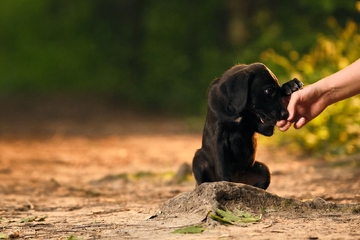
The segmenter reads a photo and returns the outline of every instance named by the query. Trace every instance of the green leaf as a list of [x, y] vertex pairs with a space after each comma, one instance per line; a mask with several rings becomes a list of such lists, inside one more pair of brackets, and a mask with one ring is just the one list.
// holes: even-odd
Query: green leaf
[[172, 233], [183, 234], [194, 234], [201, 233], [206, 229], [202, 226], [200, 225], [196, 225], [194, 226], [190, 226], [178, 229], [172, 232]]
[[248, 213], [238, 210], [237, 209], [237, 214], [234, 213], [227, 209], [224, 211], [220, 209], [217, 209], [216, 211], [216, 215], [214, 214], [210, 214], [210, 216], [212, 219], [221, 223], [229, 224], [244, 223], [254, 223], [260, 221], [261, 217], [261, 214], [259, 217], [255, 217]]
[[238, 215], [243, 218], [250, 218], [253, 216], [249, 213], [243, 212], [244, 211], [237, 210]]
[[259, 217], [251, 217], [243, 218], [238, 222], [245, 223], [254, 223], [260, 221], [261, 217], [261, 216]]
[[24, 223], [31, 222], [36, 220], [37, 216], [30, 216], [32, 217], [25, 218], [20, 221], [20, 223]]
[[32, 217], [24, 218], [19, 222], [22, 223], [26, 223], [35, 221], [39, 222], [41, 221], [45, 221], [45, 219], [49, 216], [43, 216], [39, 218], [36, 216], [30, 216]]
[[83, 239], [75, 235], [72, 235], [70, 236], [65, 240], [81, 240]]
[[0, 238], [1, 240], [6, 239], [8, 239], [8, 236], [6, 234], [2, 233], [0, 233]]
[[218, 209], [217, 208], [216, 213], [224, 219], [222, 220], [225, 220], [231, 222], [237, 222], [241, 220], [241, 217], [240, 217], [236, 215], [232, 212], [230, 210], [226, 209], [226, 211], [225, 211]]
[[214, 220], [224, 224], [233, 224], [233, 223], [225, 219], [224, 219], [221, 217], [212, 213], [210, 213], [210, 217]]
[[41, 217], [35, 221], [41, 222], [39, 221], [45, 221], [46, 218], [48, 218], [47, 214], [46, 216]]

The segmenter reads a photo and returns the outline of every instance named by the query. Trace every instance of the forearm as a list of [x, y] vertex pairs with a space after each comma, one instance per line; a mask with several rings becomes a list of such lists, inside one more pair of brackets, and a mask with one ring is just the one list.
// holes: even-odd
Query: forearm
[[319, 81], [313, 84], [318, 88], [322, 95], [322, 99], [326, 99], [327, 103], [325, 104], [330, 105], [334, 103], [345, 99], [351, 97], [360, 93], [360, 59], [359, 59], [347, 67]]

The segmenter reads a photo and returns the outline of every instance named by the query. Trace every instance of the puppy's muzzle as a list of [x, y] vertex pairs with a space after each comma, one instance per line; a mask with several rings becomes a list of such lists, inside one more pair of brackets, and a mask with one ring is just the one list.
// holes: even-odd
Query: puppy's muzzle
[[280, 120], [285, 120], [289, 117], [289, 113], [288, 112], [285, 108], [281, 110], [280, 113]]
[[284, 120], [286, 120], [287, 119], [289, 115], [288, 111], [284, 108], [279, 111], [274, 110], [269, 114], [260, 113], [256, 113], [256, 114], [259, 119], [263, 124], [274, 125], [275, 125], [277, 121]]

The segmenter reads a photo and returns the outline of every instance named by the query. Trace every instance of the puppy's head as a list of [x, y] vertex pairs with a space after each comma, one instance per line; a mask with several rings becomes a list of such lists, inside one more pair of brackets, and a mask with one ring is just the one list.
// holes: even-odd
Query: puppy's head
[[249, 65], [251, 69], [255, 72], [254, 77], [249, 85], [249, 89], [247, 103], [247, 107], [249, 111], [256, 115], [256, 123], [257, 131], [265, 136], [269, 136], [273, 135], [275, 123], [280, 120], [284, 120], [288, 118], [288, 112], [282, 103], [282, 99], [281, 90], [277, 79], [275, 76], [264, 64], [255, 64]]
[[254, 117], [256, 131], [266, 136], [273, 135], [275, 123], [279, 120], [287, 119], [288, 113], [282, 103], [281, 96], [280, 87], [275, 76], [264, 64], [258, 63], [247, 65], [237, 65], [226, 72], [221, 78], [214, 81], [209, 90], [208, 96], [209, 106], [215, 112], [222, 118], [228, 121], [233, 121], [238, 118], [243, 116], [245, 109]]

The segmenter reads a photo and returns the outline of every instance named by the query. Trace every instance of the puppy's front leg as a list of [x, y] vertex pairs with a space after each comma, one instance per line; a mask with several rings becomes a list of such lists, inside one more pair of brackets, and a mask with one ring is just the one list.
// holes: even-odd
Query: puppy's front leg
[[215, 174], [216, 174], [217, 181], [231, 181], [231, 177], [229, 169], [228, 162], [226, 156], [227, 156], [226, 151], [226, 139], [225, 132], [218, 128], [218, 130], [216, 133], [216, 143], [214, 146], [215, 149], [213, 149], [214, 151]]

